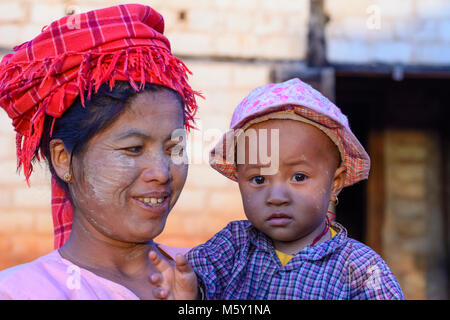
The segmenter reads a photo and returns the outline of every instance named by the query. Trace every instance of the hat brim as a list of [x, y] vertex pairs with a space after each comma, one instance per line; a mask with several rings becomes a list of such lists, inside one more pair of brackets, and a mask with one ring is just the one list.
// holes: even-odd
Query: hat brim
[[341, 154], [343, 164], [346, 169], [346, 174], [344, 182], [344, 186], [349, 186], [368, 178], [370, 167], [370, 157], [352, 132], [349, 128], [326, 116], [302, 106], [276, 106], [272, 108], [268, 108], [262, 113], [253, 114], [250, 118], [244, 118], [238, 123], [224, 134], [215, 146], [210, 153], [210, 166], [226, 177], [237, 182], [237, 176], [235, 160], [235, 143], [237, 136], [243, 130], [239, 130], [247, 127], [245, 125], [258, 118], [266, 116], [281, 110], [291, 110], [297, 114], [311, 122], [317, 123], [331, 133], [336, 138], [333, 141], [338, 147]]

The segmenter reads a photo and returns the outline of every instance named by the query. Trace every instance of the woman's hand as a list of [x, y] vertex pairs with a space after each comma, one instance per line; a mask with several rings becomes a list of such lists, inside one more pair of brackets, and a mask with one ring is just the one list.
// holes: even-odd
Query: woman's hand
[[159, 273], [153, 273], [149, 275], [149, 279], [152, 284], [156, 286], [153, 292], [155, 298], [160, 299], [187, 300], [193, 300], [198, 298], [198, 291], [197, 278], [195, 273], [190, 265], [184, 255], [178, 253], [175, 258], [175, 265], [164, 259], [154, 251], [149, 251], [149, 258]]

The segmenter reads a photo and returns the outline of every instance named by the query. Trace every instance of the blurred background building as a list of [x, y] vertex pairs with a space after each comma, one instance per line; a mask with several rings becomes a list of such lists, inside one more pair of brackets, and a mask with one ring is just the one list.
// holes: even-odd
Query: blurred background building
[[[446, 118], [450, 97], [450, 0], [135, 0], [151, 6], [163, 14], [166, 24], [166, 34], [172, 44], [173, 52], [183, 60], [193, 72], [191, 83], [194, 88], [203, 92], [207, 100], [199, 100], [199, 130], [191, 134], [189, 141], [191, 161], [187, 183], [163, 233], [156, 241], [170, 245], [190, 247], [202, 243], [232, 220], [244, 218], [238, 186], [208, 167], [207, 154], [212, 145], [227, 128], [234, 108], [251, 89], [269, 82], [299, 77], [320, 90], [337, 104], [349, 117], [351, 126], [371, 156], [372, 166], [369, 180], [345, 189], [340, 196], [336, 220], [347, 226], [350, 235], [374, 248], [387, 262], [398, 279], [407, 299], [448, 299], [449, 295], [450, 157], [449, 125]], [[0, 269], [27, 262], [53, 250], [49, 174], [45, 165], [37, 168], [31, 180], [32, 188], [27, 187], [23, 177], [16, 174], [15, 140], [11, 122], [2, 108], [0, 114]], [[59, 17], [126, 2], [109, 0], [0, 0], [0, 56], [6, 54], [15, 46], [36, 36], [47, 25]]]

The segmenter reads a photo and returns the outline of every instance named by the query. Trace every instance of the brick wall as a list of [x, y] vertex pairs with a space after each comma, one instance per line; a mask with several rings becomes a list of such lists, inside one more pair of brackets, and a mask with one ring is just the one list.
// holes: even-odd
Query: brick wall
[[326, 13], [331, 17], [326, 29], [328, 59], [335, 63], [349, 63], [354, 64], [373, 63], [433, 65], [450, 64], [450, 2], [446, 0], [347, 0], [343, 6], [341, 1], [331, 0], [325, 0]]
[[[180, 55], [283, 59], [303, 59], [306, 52], [306, 37], [309, 8], [309, 0], [244, 0], [152, 0], [135, 2], [152, 6], [164, 16], [166, 24], [166, 34], [172, 43], [174, 53]], [[62, 16], [68, 11], [83, 12], [90, 10], [123, 3], [129, 3], [129, 1], [81, 0], [19, 0], [12, 1], [0, 0], [0, 47], [12, 47], [22, 42], [27, 41], [39, 33], [43, 26]]]
[[35, 173], [31, 180], [32, 188], [28, 188], [23, 175], [16, 174], [15, 137], [11, 122], [2, 108], [0, 114], [0, 269], [27, 261], [50, 251], [53, 245], [51, 229], [52, 225], [50, 211], [50, 202], [49, 175], [45, 169], [45, 165], [36, 167]]
[[385, 144], [385, 193], [386, 197], [385, 202], [383, 234], [383, 255], [401, 284], [407, 299], [446, 299], [446, 267], [446, 254], [444, 226], [445, 219], [442, 206], [442, 185], [438, 182], [443, 174], [441, 160], [442, 156], [439, 137], [435, 132], [429, 131], [407, 130], [389, 130], [384, 134]]

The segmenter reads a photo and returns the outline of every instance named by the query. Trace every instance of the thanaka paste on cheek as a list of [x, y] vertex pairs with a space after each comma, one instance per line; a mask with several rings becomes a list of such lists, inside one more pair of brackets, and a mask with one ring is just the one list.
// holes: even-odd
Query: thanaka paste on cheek
[[108, 158], [105, 162], [106, 159], [84, 160], [85, 174], [85, 180], [88, 186], [92, 191], [93, 199], [100, 202], [105, 202], [114, 198], [115, 192], [120, 191], [120, 186], [127, 182], [130, 183], [130, 175], [136, 170], [135, 161], [133, 158], [114, 152], [108, 154]]
[[[94, 226], [108, 236], [112, 236], [114, 233], [104, 214], [103, 210], [110, 209], [114, 202], [120, 201], [120, 193], [134, 180], [132, 174], [136, 170], [134, 159], [117, 152], [111, 152], [105, 157], [94, 159], [86, 157], [82, 160], [83, 166], [83, 176], [80, 182], [85, 184], [82, 189], [83, 195], [79, 195], [75, 194], [75, 197], [78, 201], [81, 208], [85, 210], [85, 218]], [[94, 206], [91, 204], [98, 204]]]

